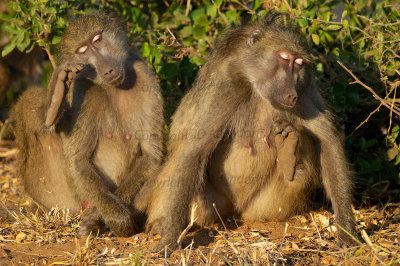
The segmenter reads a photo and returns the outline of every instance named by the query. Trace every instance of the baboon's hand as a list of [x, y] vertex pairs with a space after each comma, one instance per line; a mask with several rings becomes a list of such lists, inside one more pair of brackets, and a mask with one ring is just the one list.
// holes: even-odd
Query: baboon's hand
[[146, 226], [145, 231], [146, 233], [161, 234], [162, 237], [155, 247], [151, 252], [158, 252], [166, 248], [167, 248], [167, 254], [170, 255], [170, 253], [176, 250], [178, 246], [177, 240], [181, 232], [180, 227], [174, 228], [173, 226], [169, 226], [167, 221], [167, 217], [162, 217], [152, 220], [154, 221], [149, 221]]
[[296, 151], [298, 143], [299, 138], [296, 130], [291, 124], [286, 121], [282, 120], [278, 120], [273, 123], [271, 130], [271, 134], [274, 134], [274, 139], [277, 150], [277, 166], [283, 175], [285, 179], [289, 181], [293, 181], [295, 172], [296, 162]]
[[118, 236], [127, 237], [133, 235], [137, 231], [137, 227], [133, 220], [133, 216], [128, 208], [121, 202], [117, 202], [112, 204], [114, 205], [109, 207], [102, 215], [106, 225], [110, 228], [113, 233]]
[[165, 218], [166, 217], [161, 217], [163, 218], [159, 218], [147, 223], [145, 227], [145, 232], [148, 233], [157, 234], [161, 234], [162, 230], [162, 223]]
[[76, 64], [72, 65], [68, 64], [58, 68], [55, 72], [52, 77], [52, 81], [50, 82], [50, 86], [54, 86], [53, 88], [49, 88], [50, 94], [51, 99], [46, 113], [45, 126], [49, 127], [53, 124], [58, 114], [64, 97], [65, 91], [65, 85], [70, 86], [72, 81], [76, 74], [83, 69], [83, 64]]
[[96, 207], [93, 207], [86, 210], [85, 211], [83, 215], [83, 220], [80, 224], [77, 234], [78, 237], [83, 236], [91, 235], [92, 236], [96, 236], [101, 234], [105, 232], [106, 227], [104, 221], [101, 216]]
[[166, 252], [167, 256], [170, 256], [172, 252], [173, 252], [178, 249], [178, 244], [177, 239], [179, 235], [177, 235], [166, 233], [168, 234], [163, 234], [162, 237], [153, 250], [152, 248], [152, 252], [159, 252], [163, 250]]

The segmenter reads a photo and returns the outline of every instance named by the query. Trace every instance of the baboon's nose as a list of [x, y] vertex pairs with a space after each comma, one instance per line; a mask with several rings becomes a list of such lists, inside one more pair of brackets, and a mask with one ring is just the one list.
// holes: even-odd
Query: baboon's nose
[[288, 104], [292, 106], [295, 105], [296, 102], [298, 97], [296, 96], [298, 95], [293, 94], [289, 94], [288, 96], [287, 94], [286, 100]]
[[108, 70], [104, 73], [104, 75], [106, 78], [112, 76], [112, 75], [114, 72], [114, 71], [112, 68]]
[[110, 81], [110, 82], [114, 80], [118, 75], [117, 71], [114, 70], [114, 68], [110, 68], [104, 72], [103, 75], [104, 80], [109, 81]]

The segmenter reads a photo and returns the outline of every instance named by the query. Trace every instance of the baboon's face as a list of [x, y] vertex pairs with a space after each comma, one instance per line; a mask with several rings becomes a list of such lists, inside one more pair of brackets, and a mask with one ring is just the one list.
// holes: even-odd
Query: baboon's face
[[295, 106], [301, 93], [306, 74], [305, 67], [307, 63], [303, 57], [287, 49], [268, 45], [267, 42], [259, 41], [253, 45], [251, 54], [245, 60], [243, 69], [254, 90], [263, 98], [271, 102], [276, 107], [280, 109], [290, 109]]
[[118, 87], [120, 85], [121, 85], [125, 77], [124, 69], [123, 65], [123, 61], [113, 54], [113, 40], [109, 39], [107, 32], [100, 30], [92, 35], [86, 40], [79, 44], [75, 51], [75, 58], [78, 58], [78, 61], [83, 64], [88, 64], [94, 67], [96, 74], [95, 80], [100, 83], [106, 83], [110, 85]]

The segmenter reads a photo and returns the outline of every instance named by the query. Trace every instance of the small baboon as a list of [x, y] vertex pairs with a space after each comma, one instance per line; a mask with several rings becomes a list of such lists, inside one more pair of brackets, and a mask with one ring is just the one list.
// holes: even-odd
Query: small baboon
[[12, 116], [16, 123], [15, 131], [17, 144], [20, 150], [19, 159], [19, 168], [26, 193], [40, 206], [48, 209], [55, 206], [68, 208], [75, 213], [89, 207], [87, 219], [81, 224], [79, 231], [81, 235], [100, 231], [104, 222], [116, 235], [125, 236], [133, 234], [136, 226], [132, 218], [135, 211], [132, 207], [134, 197], [148, 178], [155, 175], [163, 157], [163, 103], [159, 85], [153, 73], [135, 50], [129, 46], [125, 31], [118, 20], [101, 14], [78, 17], [67, 27], [60, 46], [58, 59], [59, 65], [51, 76], [47, 92], [44, 88], [34, 87], [23, 93], [13, 109]]
[[[147, 230], [161, 232], [162, 238], [156, 249], [160, 249], [169, 244], [174, 246], [188, 219], [191, 207], [196, 205], [195, 222], [201, 226], [217, 219], [213, 203], [222, 216], [239, 215], [246, 221], [283, 220], [306, 209], [310, 193], [322, 183], [327, 195], [331, 200], [337, 223], [351, 234], [356, 235], [354, 218], [351, 207], [352, 195], [352, 178], [339, 134], [314, 82], [312, 52], [306, 42], [294, 28], [283, 24], [282, 15], [274, 14], [257, 23], [245, 25], [227, 31], [216, 44], [207, 63], [200, 70], [193, 87], [184, 98], [173, 117], [169, 135], [168, 154], [154, 187], [150, 202]], [[338, 240], [348, 244], [353, 244], [352, 238], [343, 231], [338, 230]]]

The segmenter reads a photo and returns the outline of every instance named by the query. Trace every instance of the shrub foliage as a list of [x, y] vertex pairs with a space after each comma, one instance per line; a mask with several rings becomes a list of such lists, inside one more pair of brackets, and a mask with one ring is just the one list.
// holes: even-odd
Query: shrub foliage
[[253, 0], [181, 0], [173, 1], [139, 0], [135, 1], [117, 0], [84, 1], [80, 0], [17, 0], [8, 2], [7, 10], [0, 15], [1, 23], [1, 34], [6, 34], [11, 41], [3, 47], [2, 56], [6, 55], [14, 49], [28, 53], [37, 45], [43, 48], [51, 60], [70, 17], [100, 10], [115, 14], [124, 20], [133, 45], [138, 48], [159, 77], [166, 101], [166, 115], [168, 121], [184, 93], [191, 85], [198, 69], [204, 62], [218, 35], [227, 27], [256, 20], [272, 10], [288, 13], [314, 49], [316, 81], [338, 118], [338, 127], [345, 133], [348, 156], [354, 166], [359, 198], [365, 203], [376, 200], [391, 199], [393, 188], [400, 183], [399, 168], [400, 159], [399, 134], [400, 101], [397, 90], [399, 84], [400, 48], [400, 5], [386, 1], [362, 0], [325, 0], [321, 1], [301, 0], [288, 1], [276, 0], [271, 1]]

